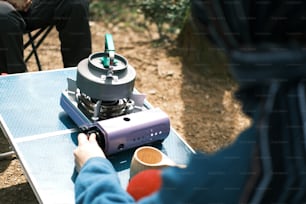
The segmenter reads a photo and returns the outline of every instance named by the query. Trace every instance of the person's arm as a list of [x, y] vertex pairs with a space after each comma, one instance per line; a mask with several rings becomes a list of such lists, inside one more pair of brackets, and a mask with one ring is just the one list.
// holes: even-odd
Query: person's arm
[[107, 159], [99, 157], [95, 157], [88, 160], [85, 164], [81, 169], [76, 179], [75, 184], [75, 195], [76, 203], [84, 204], [107, 203], [135, 203], [134, 199], [122, 188], [116, 172], [113, 168], [111, 163]]
[[98, 145], [95, 138], [95, 134], [91, 134], [89, 138], [84, 134], [80, 133], [78, 137], [78, 146], [74, 153], [76, 164], [76, 166], [79, 171], [79, 173], [75, 181], [75, 195], [76, 203], [80, 203], [84, 204], [91, 203], [135, 203], [134, 199], [121, 187], [117, 174], [112, 165], [105, 157], [104, 153]]

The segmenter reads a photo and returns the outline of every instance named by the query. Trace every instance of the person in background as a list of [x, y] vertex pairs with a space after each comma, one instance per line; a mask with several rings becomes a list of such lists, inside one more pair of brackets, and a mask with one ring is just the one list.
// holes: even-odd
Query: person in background
[[[195, 25], [204, 36], [209, 35], [211, 40], [224, 50], [230, 59], [230, 70], [240, 86], [235, 95], [241, 101], [243, 110], [252, 120], [251, 126], [239, 135], [231, 145], [213, 154], [198, 153], [191, 156], [188, 166], [184, 169], [172, 167], [167, 168], [158, 173], [152, 174], [161, 184], [149, 193], [138, 196], [137, 188], [144, 192], [147, 185], [143, 176], [143, 185], [138, 181], [138, 187], [122, 189], [120, 185], [115, 171], [97, 144], [94, 135], [87, 136], [81, 133], [78, 138], [79, 142], [74, 153], [79, 172], [75, 182], [75, 193], [76, 203], [166, 203], [231, 203], [306, 203], [306, 179], [305, 175], [306, 167], [306, 125], [306, 53], [304, 47], [306, 40], [305, 30], [306, 26], [305, 16], [306, 10], [306, 1], [261, 1], [255, 0], [237, 1], [191, 0], [191, 9]], [[130, 184], [141, 176], [140, 172], [130, 180]]]
[[0, 73], [7, 73], [9, 74], [25, 72], [27, 71], [26, 65], [24, 61], [23, 46], [23, 35], [25, 32], [32, 31], [39, 28], [43, 28], [51, 25], [55, 25], [58, 32], [61, 45], [61, 52], [64, 67], [69, 67], [76, 66], [82, 59], [87, 57], [91, 52], [91, 36], [89, 24], [89, 4], [88, 0], [13, 0], [0, 0]]

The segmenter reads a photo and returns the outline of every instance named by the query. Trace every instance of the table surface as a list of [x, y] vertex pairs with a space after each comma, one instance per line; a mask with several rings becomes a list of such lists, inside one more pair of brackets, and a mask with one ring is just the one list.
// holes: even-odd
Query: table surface
[[[72, 121], [60, 106], [60, 100], [61, 92], [67, 88], [67, 78], [76, 79], [76, 68], [67, 68], [49, 71], [33, 72], [3, 76], [0, 77], [0, 127], [14, 149], [23, 167], [26, 176], [37, 198], [40, 203], [74, 203], [74, 190], [73, 177], [75, 176], [73, 151], [76, 147], [78, 129]], [[194, 153], [188, 144], [171, 128], [169, 136], [157, 147], [169, 156], [174, 161], [181, 164], [187, 164], [190, 154]], [[110, 156], [110, 160], [117, 171], [122, 187], [126, 188], [129, 178], [129, 164], [134, 150], [129, 150], [118, 154]]]

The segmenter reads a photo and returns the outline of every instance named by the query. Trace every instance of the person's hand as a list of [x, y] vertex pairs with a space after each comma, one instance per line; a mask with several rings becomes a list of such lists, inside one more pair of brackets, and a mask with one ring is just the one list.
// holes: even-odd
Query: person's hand
[[32, 0], [5, 0], [9, 3], [13, 5], [16, 10], [21, 11], [27, 11], [30, 7], [32, 3]]
[[88, 159], [95, 157], [100, 157], [105, 158], [105, 155], [101, 148], [99, 146], [96, 140], [96, 134], [92, 134], [88, 137], [86, 134], [82, 133], [81, 132], [78, 136], [78, 147], [74, 150], [74, 154], [76, 166], [77, 170], [79, 171], [84, 164], [85, 164]]

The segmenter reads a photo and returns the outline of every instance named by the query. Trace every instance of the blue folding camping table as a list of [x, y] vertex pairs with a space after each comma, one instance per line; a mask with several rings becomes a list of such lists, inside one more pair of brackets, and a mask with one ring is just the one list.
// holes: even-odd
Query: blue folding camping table
[[[74, 203], [74, 186], [73, 179], [76, 174], [74, 164], [73, 150], [76, 149], [78, 129], [72, 121], [60, 106], [60, 100], [61, 92], [67, 88], [67, 78], [76, 79], [76, 67], [56, 70], [0, 76], [0, 127], [9, 141], [18, 157], [23, 167], [26, 176], [37, 198], [40, 203]], [[186, 164], [190, 155], [194, 152], [179, 135], [172, 128], [170, 134], [158, 147], [174, 161], [181, 164]], [[122, 187], [126, 188], [129, 178], [129, 164], [134, 150], [130, 150], [114, 155], [109, 158], [117, 171]]]

